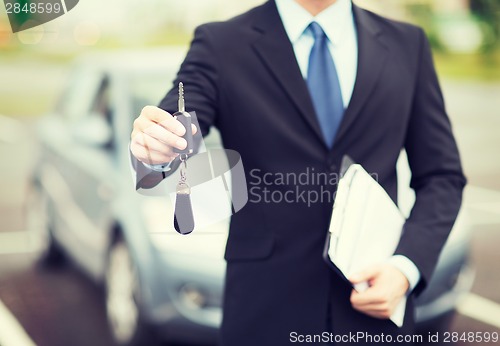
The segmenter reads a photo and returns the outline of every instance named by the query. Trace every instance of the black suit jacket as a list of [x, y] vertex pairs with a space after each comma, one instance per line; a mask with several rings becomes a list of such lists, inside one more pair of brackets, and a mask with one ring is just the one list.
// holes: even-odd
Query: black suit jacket
[[[197, 29], [189, 51], [175, 81], [184, 83], [188, 111], [196, 111], [202, 134], [206, 135], [212, 125], [220, 130], [224, 146], [241, 154], [249, 185], [250, 203], [232, 217], [225, 257], [228, 263], [226, 280], [221, 344], [227, 346], [288, 345], [290, 332], [317, 334], [332, 329], [337, 335], [353, 331], [366, 331], [374, 334], [411, 332], [413, 324], [412, 298], [408, 304], [405, 326], [399, 330], [389, 320], [376, 320], [353, 310], [349, 301], [351, 286], [329, 268], [322, 259], [322, 251], [329, 222], [332, 205], [325, 192], [334, 193], [335, 183], [297, 186], [292, 182], [267, 184], [262, 175], [297, 174], [305, 172], [338, 173], [342, 157], [347, 154], [377, 176], [380, 183], [395, 201], [397, 194], [396, 162], [401, 150], [406, 148], [412, 172], [411, 185], [416, 192], [416, 202], [396, 252], [406, 256], [416, 264], [422, 277], [415, 293], [419, 293], [430, 279], [440, 252], [457, 215], [465, 182], [456, 145], [445, 110], [428, 43], [422, 30], [414, 26], [389, 20], [354, 6], [359, 48], [357, 77], [352, 97], [332, 149], [328, 149], [323, 140], [310, 97], [274, 2], [270, 1], [227, 22], [205, 24]], [[265, 203], [263, 196], [264, 188], [278, 196], [289, 191], [324, 194], [324, 201], [308, 205], [302, 200]], [[160, 107], [170, 112], [177, 108], [177, 92], [174, 88], [163, 100]], [[163, 177], [153, 172], [141, 187], [150, 187]]]

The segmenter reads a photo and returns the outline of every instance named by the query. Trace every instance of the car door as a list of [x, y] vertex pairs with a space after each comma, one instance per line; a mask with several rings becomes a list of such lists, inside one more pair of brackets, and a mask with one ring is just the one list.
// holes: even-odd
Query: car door
[[[102, 271], [109, 237], [108, 233], [112, 222], [110, 203], [113, 193], [113, 175], [114, 153], [113, 143], [111, 95], [109, 78], [105, 74], [88, 72], [78, 73], [72, 78], [85, 78], [87, 81], [73, 81], [62, 101], [57, 114], [47, 118], [43, 127], [42, 138], [44, 145], [44, 153], [43, 168], [48, 178], [54, 209], [55, 226], [53, 231], [56, 239], [62, 246], [67, 254], [75, 260], [92, 275], [99, 276]], [[81, 103], [77, 108], [74, 104], [63, 104], [70, 102]], [[80, 95], [71, 95], [72, 91]]]

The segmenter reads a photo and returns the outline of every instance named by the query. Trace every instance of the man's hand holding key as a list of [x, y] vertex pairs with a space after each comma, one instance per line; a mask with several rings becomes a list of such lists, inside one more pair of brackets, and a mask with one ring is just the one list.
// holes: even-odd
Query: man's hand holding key
[[[155, 106], [145, 106], [134, 122], [131, 137], [131, 151], [135, 158], [142, 162], [155, 165], [168, 163], [179, 155], [174, 152], [174, 148], [182, 150], [186, 148], [187, 144], [186, 140], [181, 137], [185, 135], [186, 128], [169, 113]], [[196, 125], [192, 125], [193, 136], [197, 131]]]

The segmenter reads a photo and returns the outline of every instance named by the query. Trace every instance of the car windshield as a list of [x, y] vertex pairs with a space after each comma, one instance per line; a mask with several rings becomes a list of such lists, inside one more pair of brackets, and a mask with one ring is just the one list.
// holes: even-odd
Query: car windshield
[[151, 73], [145, 74], [135, 75], [131, 77], [130, 90], [132, 98], [133, 115], [134, 119], [140, 112], [143, 107], [147, 105], [158, 105], [161, 100], [172, 86], [172, 76], [168, 76], [167, 74], [158, 73], [156, 74]]

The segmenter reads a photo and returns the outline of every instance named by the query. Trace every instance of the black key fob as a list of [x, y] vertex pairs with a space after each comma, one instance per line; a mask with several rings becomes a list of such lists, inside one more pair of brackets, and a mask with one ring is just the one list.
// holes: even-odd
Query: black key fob
[[186, 148], [183, 150], [179, 150], [181, 149], [174, 148], [175, 153], [191, 155], [194, 151], [194, 147], [193, 140], [191, 115], [187, 112], [183, 112], [179, 111], [174, 114], [174, 117], [185, 127], [186, 131], [184, 136], [182, 137], [186, 140], [187, 144]]

